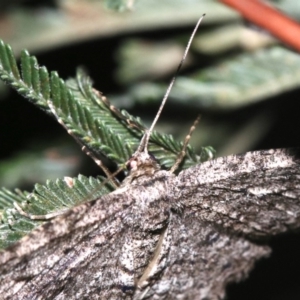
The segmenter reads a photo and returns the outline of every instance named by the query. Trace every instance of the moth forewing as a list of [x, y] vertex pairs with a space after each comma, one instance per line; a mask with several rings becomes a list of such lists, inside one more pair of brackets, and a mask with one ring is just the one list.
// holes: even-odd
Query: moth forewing
[[[184, 203], [185, 209], [195, 212], [203, 221], [216, 222], [225, 229], [253, 238], [267, 237], [287, 231], [288, 229], [299, 228], [300, 222], [300, 151], [298, 147], [291, 149], [277, 149], [249, 152], [243, 155], [234, 155], [209, 161], [181, 172], [177, 178], [176, 188], [181, 197], [177, 201]], [[209, 185], [210, 192], [206, 191]]]

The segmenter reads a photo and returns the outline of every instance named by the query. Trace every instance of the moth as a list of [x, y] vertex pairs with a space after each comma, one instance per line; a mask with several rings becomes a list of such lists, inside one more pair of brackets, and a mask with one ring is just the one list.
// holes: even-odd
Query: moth
[[162, 170], [147, 148], [150, 135], [156, 120], [145, 134], [138, 149], [127, 163], [130, 173], [121, 186], [112, 193], [78, 206], [44, 224], [0, 254], [0, 299], [220, 299], [224, 298], [226, 285], [231, 282], [237, 282], [245, 278], [257, 260], [270, 255], [270, 248], [262, 242], [264, 238], [276, 235], [300, 227], [300, 168], [299, 149], [285, 149], [250, 152], [242, 155], [234, 155], [209, 161], [180, 172], [177, 176], [171, 171]]

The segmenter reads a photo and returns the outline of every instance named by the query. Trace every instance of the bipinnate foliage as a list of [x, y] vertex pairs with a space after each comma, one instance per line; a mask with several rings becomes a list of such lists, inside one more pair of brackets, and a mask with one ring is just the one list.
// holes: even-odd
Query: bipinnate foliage
[[[73, 179], [69, 178], [62, 179], [58, 179], [54, 181], [48, 180], [45, 185], [37, 184], [35, 186], [34, 192], [30, 193], [18, 190], [13, 191], [3, 188], [0, 191], [0, 207], [1, 213], [0, 234], [0, 249], [5, 248], [30, 232], [34, 228], [44, 222], [40, 220], [33, 220], [17, 212], [13, 205], [14, 202], [17, 202], [19, 206], [23, 207], [27, 214], [38, 215], [45, 215], [51, 212], [59, 211], [74, 207], [84, 201], [90, 199], [92, 193], [94, 199], [113, 190], [113, 187], [107, 183], [103, 184], [104, 180], [103, 177], [95, 178], [88, 178], [80, 174], [78, 177]], [[71, 181], [72, 185], [67, 184]]]
[[[58, 76], [57, 72], [49, 73], [45, 66], [39, 66], [35, 57], [30, 55], [26, 50], [21, 53], [19, 70], [17, 63], [10, 46], [0, 40], [0, 78], [23, 96], [48, 114], [53, 114], [49, 105], [54, 107], [56, 118], [60, 119], [80, 144], [84, 145], [98, 157], [105, 157], [115, 163], [118, 167], [123, 166], [136, 149], [146, 128], [140, 119], [132, 116], [125, 111], [119, 111], [116, 107], [112, 109], [108, 100], [92, 88], [92, 83], [90, 79], [82, 70], [78, 70], [76, 78], [65, 81]], [[14, 242], [38, 225], [41, 221], [34, 221], [20, 215], [14, 207], [12, 202], [17, 202], [27, 212], [34, 215], [47, 214], [51, 212], [71, 207], [85, 201], [97, 198], [113, 189], [102, 177], [96, 179], [80, 176], [73, 180], [74, 184], [72, 188], [63, 180], [49, 181], [44, 186], [36, 185], [33, 193], [22, 192], [18, 191], [14, 192], [3, 189], [0, 194], [0, 206], [2, 218], [0, 226], [0, 247], [5, 247]], [[172, 166], [182, 148], [182, 143], [178, 142], [170, 135], [153, 132], [150, 141], [149, 149], [163, 167], [168, 168]], [[186, 157], [181, 167], [183, 169], [204, 161], [213, 156], [213, 149], [204, 146], [198, 156], [190, 145], [186, 152]], [[102, 184], [101, 188], [96, 187]]]

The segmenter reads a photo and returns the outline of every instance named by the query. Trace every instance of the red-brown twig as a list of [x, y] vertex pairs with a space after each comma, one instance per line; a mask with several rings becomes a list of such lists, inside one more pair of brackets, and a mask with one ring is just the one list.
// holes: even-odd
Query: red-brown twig
[[257, 25], [262, 27], [266, 29], [276, 37], [285, 43], [296, 49], [296, 50], [300, 52], [300, 24], [299, 24], [285, 15], [268, 5], [258, 0], [219, 0], [219, 1], [232, 7], [238, 11], [247, 19]]

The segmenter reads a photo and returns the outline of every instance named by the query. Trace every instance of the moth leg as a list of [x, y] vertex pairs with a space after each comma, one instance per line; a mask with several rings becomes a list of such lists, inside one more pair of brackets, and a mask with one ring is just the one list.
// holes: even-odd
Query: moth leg
[[147, 294], [153, 283], [165, 268], [168, 262], [168, 256], [171, 244], [172, 244], [170, 231], [168, 226], [166, 226], [161, 233], [157, 242], [155, 250], [152, 257], [149, 262], [139, 279], [136, 283], [137, 288], [134, 295], [133, 300], [140, 300], [144, 298]]
[[64, 122], [58, 115], [53, 104], [49, 99], [47, 103], [51, 111], [56, 118], [59, 123], [63, 126], [68, 133], [69, 134], [75, 139], [78, 144], [82, 146], [82, 151], [87, 155], [100, 167], [114, 187], [117, 188], [119, 187], [119, 184], [110, 171], [104, 165], [100, 159], [99, 159], [90, 151], [88, 149], [73, 133], [67, 126]]
[[13, 202], [13, 204], [15, 208], [18, 212], [19, 214], [28, 218], [32, 220], [48, 220], [64, 214], [65, 213], [69, 210], [69, 208], [63, 209], [59, 211], [50, 213], [43, 215], [36, 215], [30, 214], [26, 212], [21, 208], [17, 202]]
[[[100, 158], [99, 160], [91, 151], [90, 152], [86, 146], [83, 146], [82, 149], [83, 152], [91, 158], [93, 159], [96, 164], [100, 167], [105, 174], [107, 178], [112, 184], [115, 188], [118, 188], [120, 184], [116, 181], [115, 177], [116, 173], [111, 173], [108, 169], [103, 163]], [[119, 170], [118, 169], [118, 174], [121, 170], [123, 169]]]
[[149, 285], [142, 293], [137, 295], [138, 296], [134, 296], [133, 300], [139, 300], [144, 299], [145, 295], [147, 295], [148, 292], [150, 288]]
[[186, 154], [186, 150], [191, 137], [196, 127], [200, 120], [200, 116], [197, 116], [197, 117], [193, 124], [190, 128], [188, 135], [185, 138], [182, 149], [176, 159], [175, 163], [170, 170], [171, 173], [174, 173], [177, 169], [183, 160]]

